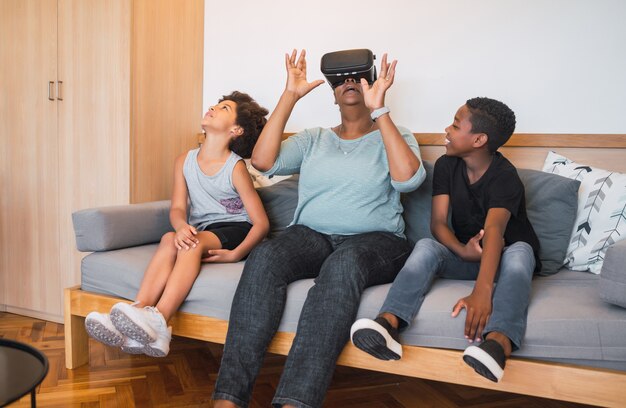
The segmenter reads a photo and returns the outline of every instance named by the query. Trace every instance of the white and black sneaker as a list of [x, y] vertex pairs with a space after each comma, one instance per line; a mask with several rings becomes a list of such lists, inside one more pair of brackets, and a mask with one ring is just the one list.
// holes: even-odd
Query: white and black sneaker
[[382, 317], [378, 317], [374, 320], [368, 319], [359, 319], [351, 326], [351, 341], [356, 347], [377, 358], [383, 360], [399, 360], [402, 356], [402, 347], [399, 341], [398, 330], [392, 327], [387, 320]]
[[478, 346], [471, 345], [464, 351], [463, 360], [479, 374], [488, 379], [494, 382], [498, 382], [502, 378], [504, 371], [506, 358], [503, 347], [497, 341], [489, 339]]

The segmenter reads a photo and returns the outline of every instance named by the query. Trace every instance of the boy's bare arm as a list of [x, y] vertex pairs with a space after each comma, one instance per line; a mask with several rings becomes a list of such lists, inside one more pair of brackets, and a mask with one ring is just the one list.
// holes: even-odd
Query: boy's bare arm
[[465, 261], [476, 262], [480, 261], [482, 251], [479, 242], [482, 237], [482, 231], [474, 237], [466, 244], [460, 242], [448, 225], [449, 195], [442, 194], [434, 196], [432, 200], [431, 223], [431, 232], [438, 242], [444, 245], [454, 253]]
[[488, 211], [485, 223], [480, 270], [473, 290], [470, 295], [459, 300], [454, 307], [452, 315], [455, 318], [464, 307], [467, 312], [464, 333], [469, 340], [479, 339], [492, 311], [492, 303], [493, 285], [500, 261], [502, 250], [504, 246], [504, 233], [511, 215], [509, 211], [503, 208], [493, 208]]

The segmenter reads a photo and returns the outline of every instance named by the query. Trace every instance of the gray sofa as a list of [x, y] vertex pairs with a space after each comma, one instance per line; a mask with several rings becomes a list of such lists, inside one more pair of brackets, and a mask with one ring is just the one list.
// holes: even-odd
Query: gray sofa
[[[534, 225], [542, 246], [543, 276], [534, 277], [526, 334], [523, 345], [514, 357], [544, 362], [548, 361], [587, 367], [595, 367], [614, 374], [619, 379], [626, 379], [626, 277], [624, 270], [626, 260], [626, 241], [617, 244], [606, 253], [605, 268], [600, 276], [589, 273], [571, 271], [561, 267], [575, 218], [578, 182], [555, 175], [522, 168], [519, 173], [526, 187], [528, 214]], [[133, 299], [138, 290], [145, 269], [162, 234], [171, 229], [168, 219], [169, 201], [82, 210], [73, 214], [78, 250], [92, 253], [83, 258], [81, 272], [81, 291], [101, 294], [118, 298]], [[472, 291], [474, 281], [436, 280], [413, 324], [400, 335], [403, 345], [441, 349], [462, 350], [468, 345], [463, 337], [464, 315], [451, 319], [450, 312], [455, 302]], [[205, 265], [180, 311], [222, 320], [228, 320], [232, 298], [242, 270], [243, 262], [233, 264]], [[272, 186], [258, 189], [272, 224], [272, 235], [279, 234], [290, 222], [297, 200], [297, 175]], [[432, 163], [425, 162], [428, 178], [418, 190], [403, 196], [407, 236], [413, 241], [431, 236], [429, 228], [432, 175]], [[286, 308], [279, 327], [280, 332], [295, 332], [302, 305], [314, 280], [301, 280], [289, 285]], [[357, 318], [375, 316], [389, 289], [388, 284], [367, 288], [363, 295]], [[556, 398], [595, 402], [560, 394]], [[534, 393], [524, 388], [513, 388], [513, 392]], [[612, 405], [601, 398], [597, 403]]]

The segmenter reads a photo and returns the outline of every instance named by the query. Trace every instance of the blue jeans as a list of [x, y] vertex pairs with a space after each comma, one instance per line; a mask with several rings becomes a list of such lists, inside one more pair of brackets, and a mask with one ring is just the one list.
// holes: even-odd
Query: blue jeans
[[[400, 320], [400, 328], [405, 328], [411, 323], [419, 310], [435, 276], [443, 278], [465, 280], [476, 280], [481, 263], [464, 261], [442, 244], [432, 239], [421, 239], [416, 245], [403, 268], [399, 273], [392, 286], [380, 311], [395, 314]], [[497, 283], [495, 287], [492, 302], [492, 313], [482, 334], [483, 338], [490, 332], [496, 331], [504, 334], [511, 340], [513, 350], [518, 350], [525, 332], [531, 284], [536, 261], [531, 246], [524, 242], [517, 242], [503, 250], [499, 267], [496, 277]]]
[[233, 300], [226, 342], [213, 398], [228, 400], [242, 407], [248, 405], [255, 379], [262, 365], [267, 348], [279, 325], [285, 304], [288, 284], [300, 279], [315, 278], [315, 284], [309, 291], [300, 316], [297, 331], [272, 403], [276, 406], [291, 404], [297, 407], [320, 407], [334, 372], [336, 360], [349, 339], [349, 330], [356, 316], [362, 291], [369, 286], [391, 282], [406, 260], [411, 250], [409, 242], [391, 233], [376, 232], [354, 235], [325, 235], [300, 225], [290, 227], [277, 238], [263, 242], [250, 253]]

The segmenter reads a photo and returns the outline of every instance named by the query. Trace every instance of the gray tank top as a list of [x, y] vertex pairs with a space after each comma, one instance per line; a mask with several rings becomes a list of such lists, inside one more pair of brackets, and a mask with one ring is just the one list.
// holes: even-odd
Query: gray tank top
[[220, 222], [251, 222], [240, 198], [232, 183], [232, 175], [234, 167], [241, 157], [232, 152], [224, 165], [216, 174], [209, 176], [203, 173], [198, 163], [197, 157], [200, 149], [189, 150], [184, 163], [183, 172], [186, 182], [190, 201], [189, 224], [200, 230], [204, 229], [210, 224]]

